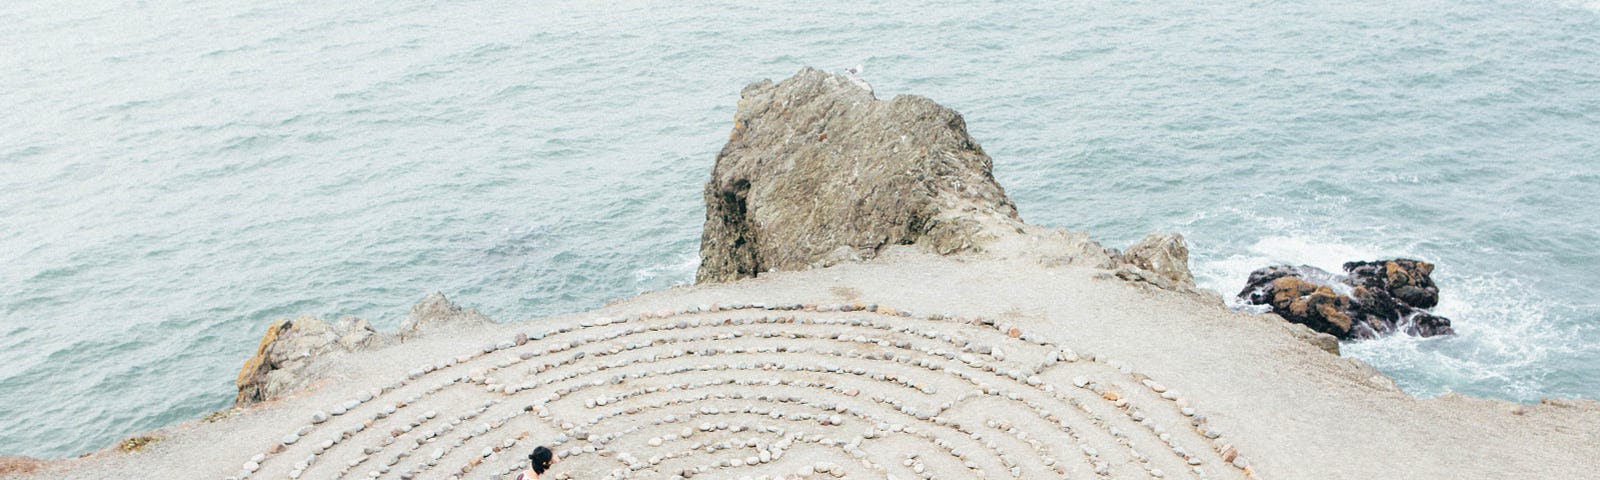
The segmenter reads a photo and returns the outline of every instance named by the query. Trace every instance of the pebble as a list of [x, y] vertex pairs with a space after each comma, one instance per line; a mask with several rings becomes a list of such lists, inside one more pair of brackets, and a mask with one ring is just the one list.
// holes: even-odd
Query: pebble
[[[409, 371], [404, 379], [383, 388], [357, 392], [354, 400], [311, 414], [311, 425], [322, 424], [434, 371], [468, 361], [495, 362], [466, 372], [435, 375], [444, 381], [401, 402], [386, 404], [314, 451], [343, 452], [332, 447], [380, 419], [458, 383], [471, 383], [476, 394], [504, 392], [485, 403], [446, 409], [447, 424], [421, 426], [439, 413], [431, 411], [380, 428], [384, 431], [336, 476], [351, 476], [375, 467], [368, 475], [386, 474], [394, 466], [400, 477], [503, 478], [515, 468], [483, 472], [529, 434], [490, 439], [490, 433], [523, 415], [559, 428], [560, 454], [613, 457], [626, 467], [608, 478], [621, 479], [671, 460], [748, 448], [739, 455], [706, 462], [704, 457], [662, 476], [675, 478], [739, 476], [710, 474], [717, 466], [742, 467], [776, 462], [796, 442], [833, 447], [853, 456], [873, 476], [894, 477], [864, 456], [876, 446], [870, 440], [906, 435], [931, 441], [983, 479], [982, 457], [996, 459], [1015, 478], [1022, 478], [1023, 458], [1035, 458], [1050, 472], [1066, 474], [1066, 462], [1050, 457], [1050, 444], [1063, 442], [1081, 448], [1097, 474], [1109, 475], [1109, 464], [1096, 448], [1127, 449], [1154, 479], [1167, 475], [1146, 456], [1179, 445], [1151, 415], [1164, 408], [1130, 401], [1119, 393], [1121, 383], [1094, 383], [1087, 375], [1071, 377], [1074, 387], [1085, 388], [1126, 410], [1103, 418], [1094, 406], [1045, 382], [1047, 368], [1101, 376], [1106, 366], [1118, 370], [1168, 400], [1208, 439], [1220, 436], [1177, 394], [1119, 362], [1077, 354], [1046, 339], [985, 318], [921, 317], [865, 303], [857, 305], [809, 305], [804, 311], [894, 311], [901, 317], [948, 323], [940, 331], [899, 320], [890, 323], [867, 315], [808, 316], [799, 305], [772, 305], [765, 317], [714, 312], [769, 308], [762, 304], [709, 306], [661, 314], [692, 314], [692, 318], [657, 321], [657, 313], [584, 321], [588, 327], [620, 326], [586, 331], [569, 326], [534, 335], [523, 333], [457, 358]], [[640, 460], [607, 444], [664, 424], [675, 424], [645, 441], [656, 448], [709, 431], [715, 438]], [[788, 432], [767, 422], [746, 423], [720, 414], [754, 414], [756, 420], [803, 421], [830, 427], [842, 426], [846, 412], [864, 428], [819, 430], [847, 437], [833, 438], [813, 432]], [[975, 397], [1009, 402], [1000, 413], [950, 410]], [[1127, 429], [1147, 429], [1163, 440], [1154, 452], [1135, 448]], [[986, 430], [972, 430], [974, 420], [1033, 449], [1037, 457], [1021, 456]], [[428, 473], [451, 449], [478, 452], [467, 463]], [[807, 466], [801, 473], [843, 478], [845, 469], [826, 461]], [[976, 450], [960, 450], [942, 436], [949, 428], [973, 438]], [[635, 387], [634, 378], [685, 374], [683, 382]], [[485, 355], [551, 337], [561, 339], [489, 361]], [[1087, 444], [1078, 429], [1109, 432], [1117, 444]], [[443, 445], [420, 462], [399, 466], [405, 457], [436, 441]], [[904, 464], [924, 480], [936, 474], [912, 453]], [[1224, 462], [1248, 466], [1230, 446], [1215, 442]], [[1037, 420], [1055, 430], [1024, 431], [1011, 423]], [[699, 357], [694, 365], [652, 367], [666, 360]], [[1200, 459], [1177, 448], [1172, 455], [1198, 469]], [[397, 441], [404, 448], [382, 459], [368, 459]], [[311, 433], [309, 424], [283, 440], [286, 446]], [[883, 413], [917, 420], [908, 425], [886, 423]], [[921, 392], [930, 397], [891, 398], [892, 391]], [[777, 437], [735, 437], [746, 431], [776, 433]], [[648, 415], [651, 421], [612, 423], [632, 415]], [[293, 479], [316, 459], [314, 455], [289, 473]], [[501, 410], [490, 409], [505, 399], [522, 404]], [[749, 400], [755, 403], [711, 403], [706, 400]], [[770, 356], [805, 360], [770, 363]], [[688, 397], [666, 399], [666, 392], [687, 393]], [[955, 386], [950, 399], [934, 396]], [[741, 342], [740, 338], [796, 340]], [[1099, 363], [1063, 365], [1085, 358]], [[259, 470], [265, 455], [250, 458]], [[863, 385], [880, 381], [891, 390]], [[1000, 415], [985, 423], [979, 415]]]
[[285, 445], [291, 445], [297, 442], [301, 437], [297, 434], [291, 433], [282, 438], [282, 443]]

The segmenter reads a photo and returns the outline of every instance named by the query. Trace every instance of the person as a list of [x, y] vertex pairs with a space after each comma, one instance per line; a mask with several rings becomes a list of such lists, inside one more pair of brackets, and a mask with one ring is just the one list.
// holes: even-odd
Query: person
[[535, 480], [539, 479], [541, 474], [548, 470], [554, 463], [558, 462], [553, 451], [544, 446], [538, 446], [529, 455], [530, 469], [524, 471], [518, 474], [515, 480]]

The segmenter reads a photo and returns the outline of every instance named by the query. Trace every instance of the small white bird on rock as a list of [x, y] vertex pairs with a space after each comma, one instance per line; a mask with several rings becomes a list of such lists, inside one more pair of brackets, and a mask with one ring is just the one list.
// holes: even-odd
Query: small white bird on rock
[[864, 66], [860, 64], [846, 69], [847, 76], [853, 84], [867, 91], [875, 96], [872, 86], [859, 76], [864, 72]]

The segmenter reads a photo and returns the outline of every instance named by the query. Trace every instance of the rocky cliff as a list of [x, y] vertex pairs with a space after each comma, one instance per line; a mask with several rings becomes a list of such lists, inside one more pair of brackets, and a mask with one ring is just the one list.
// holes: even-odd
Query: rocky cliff
[[718, 155], [704, 194], [706, 208], [697, 283], [732, 281], [770, 271], [800, 270], [874, 258], [889, 245], [915, 245], [942, 255], [966, 252], [998, 253], [1003, 256], [1031, 255], [1051, 263], [1074, 263], [1119, 270], [1119, 277], [1172, 289], [1194, 289], [1187, 263], [1187, 247], [1180, 234], [1156, 234], [1123, 253], [1103, 247], [1083, 234], [1026, 225], [992, 173], [993, 161], [966, 129], [962, 115], [921, 96], [904, 95], [880, 101], [865, 84], [852, 77], [806, 68], [778, 84], [766, 79], [743, 88], [730, 138]]
[[918, 244], [944, 254], [982, 247], [985, 224], [1020, 223], [1017, 210], [991, 175], [992, 161], [968, 133], [961, 115], [921, 96], [900, 96], [884, 102], [846, 77], [807, 68], [781, 83], [757, 82], [743, 89], [730, 139], [719, 154], [704, 193], [707, 210], [697, 281], [717, 282], [752, 276], [768, 270], [795, 270], [872, 257], [887, 245]]
[[237, 393], [234, 406], [245, 406], [274, 399], [304, 388], [322, 375], [320, 368], [327, 360], [337, 356], [380, 348], [420, 337], [433, 330], [490, 323], [491, 319], [474, 309], [465, 309], [451, 302], [441, 293], [433, 293], [413, 307], [397, 333], [391, 334], [377, 332], [368, 321], [353, 317], [344, 317], [332, 323], [308, 316], [292, 319], [281, 319], [271, 324], [262, 338], [254, 355], [245, 362], [236, 379]]
[[[240, 404], [282, 397], [274, 403], [158, 430], [116, 449], [54, 463], [0, 457], [0, 472], [52, 479], [140, 478], [509, 478], [522, 469], [533, 445], [550, 446], [563, 458], [548, 478], [1112, 478], [1588, 478], [1600, 468], [1600, 403], [1557, 399], [1527, 406], [1448, 395], [1426, 401], [1405, 396], [1386, 376], [1357, 360], [1326, 355], [1302, 343], [1337, 352], [1332, 337], [1295, 324], [1232, 312], [1219, 303], [1144, 287], [1193, 292], [1183, 237], [1155, 234], [1122, 252], [1104, 248], [1083, 234], [1023, 224], [988, 173], [989, 161], [959, 126], [959, 115], [920, 99], [911, 120], [892, 113], [852, 128], [847, 120], [886, 106], [850, 83], [809, 69], [784, 84], [758, 83], [746, 95], [813, 83], [811, 92], [741, 104], [741, 123], [757, 119], [754, 102], [775, 109], [835, 96], [822, 132], [766, 124], [768, 142], [744, 146], [781, 153], [839, 128], [858, 143], [881, 141], [884, 122], [913, 122], [925, 141], [951, 142], [910, 160], [885, 154], [854, 164], [815, 149], [811, 161], [844, 170], [804, 170], [784, 157], [721, 158], [708, 192], [707, 257], [723, 262], [701, 271], [703, 285], [646, 294], [572, 316], [500, 325], [435, 293], [416, 306], [395, 335], [378, 332], [361, 319], [275, 321], [239, 376]], [[1414, 307], [1437, 302], [1426, 263], [1395, 261], [1349, 264], [1354, 280], [1338, 288], [1375, 290]], [[877, 260], [726, 284], [714, 283], [777, 269], [802, 269], [881, 254]], [[734, 434], [751, 439], [734, 450], [706, 447]], [[337, 379], [291, 396], [321, 375]], [[851, 144], [839, 151], [872, 152], [871, 144]], [[759, 190], [806, 192], [797, 199]], [[722, 161], [767, 165], [735, 168]]]

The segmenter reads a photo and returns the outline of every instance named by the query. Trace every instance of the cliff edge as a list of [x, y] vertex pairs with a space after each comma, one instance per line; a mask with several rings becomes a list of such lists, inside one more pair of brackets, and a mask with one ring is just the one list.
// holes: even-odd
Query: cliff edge
[[[393, 479], [512, 478], [537, 444], [562, 456], [547, 479], [697, 478], [1183, 478], [1188, 479], [1591, 478], [1600, 468], [1600, 402], [1555, 400], [1531, 406], [1456, 396], [1416, 400], [1366, 364], [1326, 353], [1309, 328], [1268, 316], [1235, 313], [1193, 289], [1182, 236], [1156, 233], [1123, 252], [1102, 247], [1081, 233], [1024, 225], [989, 174], [989, 162], [953, 112], [914, 96], [879, 102], [849, 79], [807, 69], [784, 83], [759, 82], [746, 89], [737, 125], [706, 189], [708, 214], [699, 284], [616, 301], [594, 311], [516, 323], [494, 323], [435, 294], [413, 309], [400, 334], [380, 334], [359, 320], [288, 319], [274, 324], [240, 375], [240, 395], [276, 399], [144, 435], [124, 446], [61, 462], [0, 459], [0, 472], [43, 478], [354, 478]], [[276, 377], [315, 384], [265, 386], [245, 380]], [[899, 134], [930, 144], [896, 144]]]

